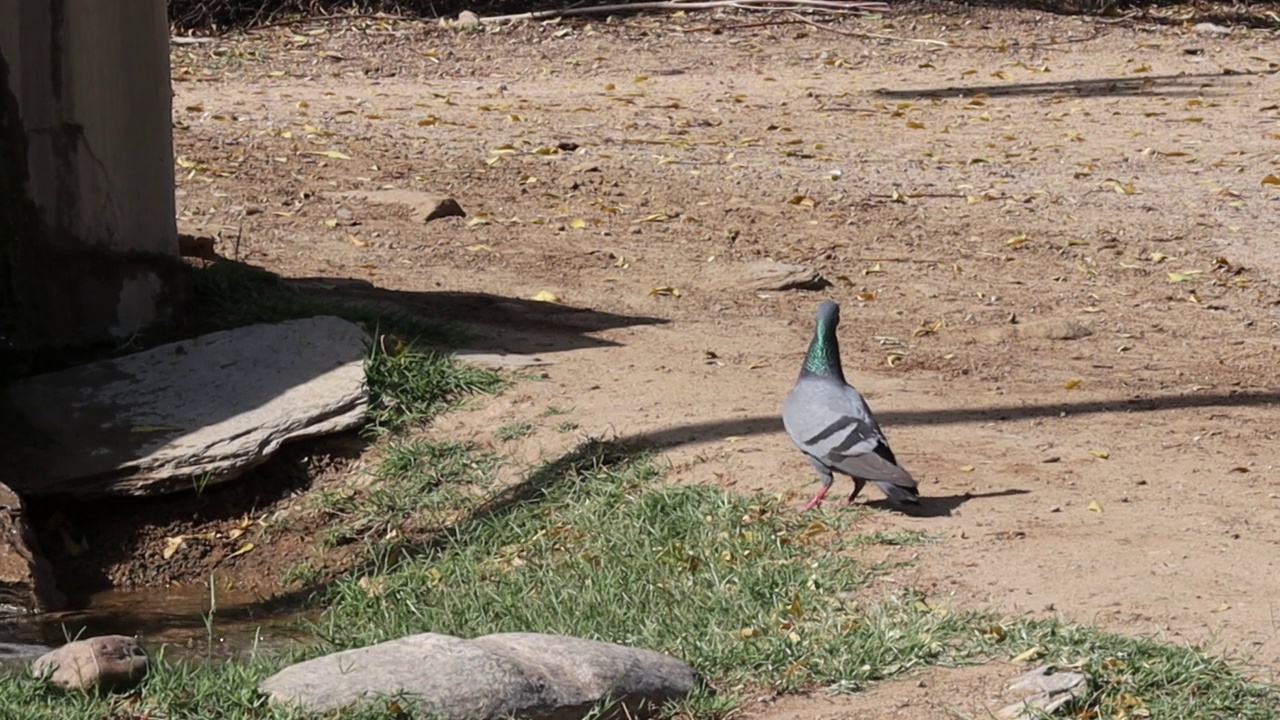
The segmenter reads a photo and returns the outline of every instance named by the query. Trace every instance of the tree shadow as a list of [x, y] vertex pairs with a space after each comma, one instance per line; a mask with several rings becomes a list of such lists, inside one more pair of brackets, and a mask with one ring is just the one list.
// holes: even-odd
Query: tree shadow
[[1139, 96], [1200, 97], [1211, 94], [1228, 78], [1251, 77], [1277, 74], [1276, 70], [1243, 72], [1227, 70], [1219, 73], [1163, 75], [1148, 75], [1030, 83], [997, 84], [905, 89], [878, 89], [875, 94], [886, 98], [898, 100], [926, 98], [961, 98], [982, 94], [992, 97], [1030, 96], [1064, 94], [1072, 94], [1082, 97], [1106, 97]]
[[[1107, 400], [1097, 400], [1057, 403], [1009, 405], [917, 410], [883, 410], [876, 413], [879, 422], [890, 429], [894, 426], [930, 426], [960, 424], [983, 424], [995, 422], [1106, 413], [1139, 413], [1196, 408], [1265, 407], [1280, 404], [1280, 391], [1241, 391]], [[623, 437], [624, 442], [645, 442], [661, 447], [716, 441], [729, 437], [758, 435], [782, 431], [782, 421], [779, 415], [759, 415], [688, 423]]]
[[660, 325], [669, 323], [669, 319], [651, 316], [631, 316], [551, 302], [544, 302], [477, 292], [443, 291], [411, 291], [381, 288], [363, 280], [326, 278], [299, 278], [286, 281], [290, 286], [314, 296], [345, 302], [360, 302], [394, 311], [441, 319], [465, 325], [468, 337], [461, 343], [470, 349], [531, 355], [588, 348], [616, 346], [620, 343], [589, 335], [600, 331], [640, 325]]

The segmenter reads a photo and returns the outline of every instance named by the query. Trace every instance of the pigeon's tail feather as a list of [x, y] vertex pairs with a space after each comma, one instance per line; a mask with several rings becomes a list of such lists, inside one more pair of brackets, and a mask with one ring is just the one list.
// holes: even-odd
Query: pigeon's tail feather
[[905, 487], [888, 482], [878, 481], [874, 484], [893, 502], [907, 504], [919, 504], [919, 496], [917, 490], [913, 487]]

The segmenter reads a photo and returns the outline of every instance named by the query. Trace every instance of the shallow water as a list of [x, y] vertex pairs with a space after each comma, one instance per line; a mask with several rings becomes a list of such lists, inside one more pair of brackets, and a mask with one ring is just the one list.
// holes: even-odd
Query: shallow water
[[163, 647], [166, 659], [227, 660], [250, 652], [284, 650], [310, 637], [304, 628], [305, 620], [315, 620], [317, 612], [267, 606], [257, 597], [219, 591], [211, 602], [209, 588], [183, 588], [136, 591], [106, 591], [72, 603], [77, 610], [0, 619], [0, 669], [20, 666], [50, 648], [59, 646], [72, 639], [112, 634], [138, 637], [152, 656]]

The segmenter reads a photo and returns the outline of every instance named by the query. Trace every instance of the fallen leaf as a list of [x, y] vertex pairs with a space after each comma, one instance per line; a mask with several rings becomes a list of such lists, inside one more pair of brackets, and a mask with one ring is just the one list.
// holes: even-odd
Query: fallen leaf
[[247, 542], [242, 545], [234, 552], [226, 557], [232, 558], [249, 553], [256, 548], [255, 544], [251, 542]]
[[962, 472], [972, 472], [976, 469], [974, 465], [965, 465], [958, 468]]
[[586, 228], [587, 224], [586, 220], [582, 218], [573, 218], [569, 223], [569, 227], [576, 229], [582, 229]]
[[1079, 387], [1083, 380], [1077, 378], [1073, 378], [1064, 383], [1064, 388], [1070, 390]]
[[1096, 449], [1094, 450], [1089, 450], [1090, 454], [1100, 459], [1109, 459], [1109, 451], [1102, 449]]
[[1089, 504], [1088, 509], [1089, 510], [1096, 513], [1103, 513], [1103, 508], [1100, 503], [1095, 500]]
[[373, 597], [378, 597], [383, 594], [385, 586], [385, 578], [382, 576], [371, 577], [366, 575], [361, 577], [357, 583], [360, 588], [365, 591], [368, 596]]
[[326, 150], [328, 151], [316, 152], [309, 152], [306, 154], [314, 155], [318, 155], [333, 159], [350, 160], [351, 156], [336, 150]]
[[1168, 272], [1168, 282], [1173, 283], [1184, 282], [1192, 279], [1197, 274], [1203, 272], [1199, 270], [1186, 270], [1188, 271], [1172, 272]]
[[1280, 176], [1273, 174], [1268, 174], [1261, 180], [1261, 184], [1265, 186], [1271, 186], [1280, 187]]
[[1236, 466], [1231, 469], [1230, 472], [1239, 473], [1246, 473], [1250, 472], [1249, 468], [1242, 466]]
[[530, 299], [534, 301], [544, 302], [559, 303], [561, 302], [561, 298], [552, 292], [545, 290], [541, 290]]
[[669, 286], [663, 286], [651, 288], [648, 294], [651, 295], [655, 295], [679, 297], [682, 295], [682, 291], [678, 288]]
[[187, 538], [185, 535], [177, 535], [179, 536], [170, 537], [166, 539], [162, 554], [163, 559], [167, 560], [171, 558], [184, 543]]
[[1011, 662], [1016, 663], [1027, 662], [1037, 657], [1042, 651], [1040, 647], [1036, 646], [1029, 649], [1015, 656], [1011, 660]]

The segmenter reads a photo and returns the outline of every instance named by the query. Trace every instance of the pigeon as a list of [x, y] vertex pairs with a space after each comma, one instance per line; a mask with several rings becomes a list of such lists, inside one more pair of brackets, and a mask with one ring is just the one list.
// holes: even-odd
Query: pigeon
[[782, 416], [785, 429], [821, 478], [822, 484], [815, 496], [802, 508], [806, 512], [821, 504], [832, 485], [835, 471], [850, 476], [856, 485], [843, 505], [851, 504], [868, 481], [875, 483], [892, 502], [918, 504], [917, 483], [909, 473], [899, 465], [882, 430], [863, 396], [846, 382], [842, 370], [836, 331], [839, 321], [839, 304], [829, 300], [821, 303], [817, 312], [817, 325], [797, 381], [784, 402]]

